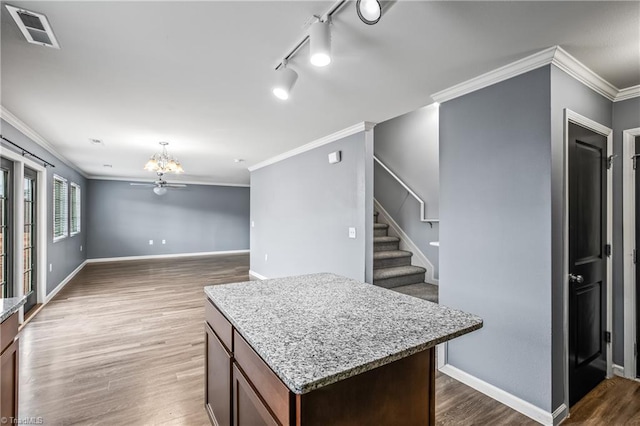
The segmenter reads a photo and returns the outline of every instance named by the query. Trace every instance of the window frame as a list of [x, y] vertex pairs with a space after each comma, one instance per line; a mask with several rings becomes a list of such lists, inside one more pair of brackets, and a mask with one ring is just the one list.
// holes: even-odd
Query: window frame
[[[53, 215], [53, 221], [52, 225], [53, 241], [54, 243], [62, 240], [69, 236], [69, 184], [67, 179], [54, 173], [53, 178], [53, 196], [52, 200], [53, 208], [52, 207]], [[64, 213], [64, 217], [60, 217], [60, 221], [63, 225], [63, 233], [56, 236], [56, 218], [57, 214], [56, 191], [56, 182], [61, 182], [63, 186], [64, 199], [62, 202], [64, 211], [61, 211], [60, 214]]]
[[[80, 185], [72, 181], [69, 186], [69, 235], [73, 236], [77, 235], [81, 233], [81, 200], [82, 202], [81, 193], [81, 189]], [[77, 230], [74, 231], [73, 226], [73, 222], [74, 214], [77, 214]], [[73, 193], [75, 189], [76, 193], [76, 201], [74, 206]]]

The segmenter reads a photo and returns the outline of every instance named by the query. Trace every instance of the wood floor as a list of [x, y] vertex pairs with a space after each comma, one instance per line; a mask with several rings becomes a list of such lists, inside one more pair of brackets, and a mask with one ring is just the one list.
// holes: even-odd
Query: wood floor
[[[20, 417], [42, 417], [45, 425], [210, 425], [203, 406], [204, 345], [203, 330], [203, 286], [207, 285], [248, 280], [248, 255], [219, 256], [96, 264], [89, 264], [47, 305], [25, 326], [20, 335]], [[439, 374], [436, 380], [436, 421], [438, 425], [536, 425], [532, 420], [445, 375]], [[614, 386], [605, 389], [589, 403], [572, 411], [571, 424], [618, 424], [592, 422], [599, 418], [607, 420], [610, 409], [604, 407]], [[624, 386], [613, 394], [624, 416], [619, 424], [627, 424], [624, 419], [637, 419], [640, 401], [639, 386], [628, 396]], [[635, 409], [636, 417], [629, 413]]]

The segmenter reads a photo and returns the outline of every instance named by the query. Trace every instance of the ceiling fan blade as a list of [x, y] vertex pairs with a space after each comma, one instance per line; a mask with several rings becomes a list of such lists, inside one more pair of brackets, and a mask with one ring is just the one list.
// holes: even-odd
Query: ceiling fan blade
[[184, 184], [166, 184], [163, 186], [173, 188], [184, 188], [188, 186]]
[[143, 183], [130, 183], [131, 186], [139, 186], [152, 187], [156, 186], [155, 184]]

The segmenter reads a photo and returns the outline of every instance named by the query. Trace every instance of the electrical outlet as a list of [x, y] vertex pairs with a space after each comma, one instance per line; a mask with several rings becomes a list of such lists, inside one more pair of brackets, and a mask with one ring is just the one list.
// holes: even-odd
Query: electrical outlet
[[269, 261], [268, 260], [268, 254], [265, 254], [265, 262]]
[[251, 221], [251, 226], [252, 228], [255, 227], [255, 221]]
[[356, 228], [354, 227], [349, 227], [349, 228], [348, 232], [349, 238], [354, 239], [356, 238]]
[[153, 245], [154, 241], [153, 240], [149, 240], [149, 245]]
[[80, 250], [82, 253], [83, 248], [82, 244], [81, 246], [80, 244]]
[[166, 245], [166, 241], [164, 238], [162, 241], [163, 246], [165, 243]]
[[52, 272], [52, 264], [50, 264], [49, 267], [49, 272]]

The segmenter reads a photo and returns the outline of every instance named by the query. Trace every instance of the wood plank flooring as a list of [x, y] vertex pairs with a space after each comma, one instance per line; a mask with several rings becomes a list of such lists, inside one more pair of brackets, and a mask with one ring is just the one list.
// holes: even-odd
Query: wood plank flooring
[[[207, 285], [248, 280], [248, 255], [217, 256], [95, 264], [89, 264], [46, 306], [22, 329], [20, 337], [20, 417], [42, 417], [45, 425], [210, 425], [203, 404], [204, 380], [203, 287]], [[436, 381], [436, 421], [438, 425], [536, 425], [532, 420], [445, 375], [438, 374]], [[594, 414], [604, 415], [607, 411], [595, 398], [593, 402], [572, 411], [572, 421], [579, 421], [579, 414], [592, 419]], [[640, 390], [636, 389], [624, 404], [638, 408]]]

